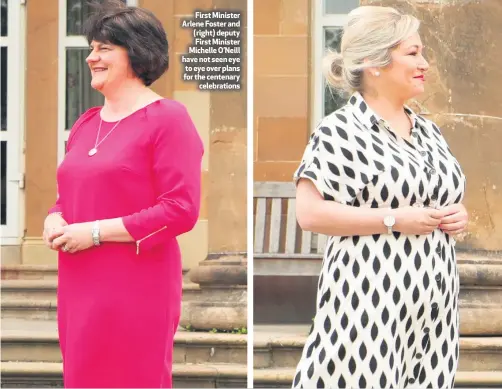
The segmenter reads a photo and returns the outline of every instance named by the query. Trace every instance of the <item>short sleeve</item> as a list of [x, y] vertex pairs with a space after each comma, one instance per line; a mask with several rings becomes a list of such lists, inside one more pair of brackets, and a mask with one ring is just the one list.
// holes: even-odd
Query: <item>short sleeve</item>
[[356, 169], [354, 161], [355, 150], [349, 139], [349, 133], [341, 127], [323, 121], [311, 136], [304, 153], [299, 167], [294, 174], [294, 180], [296, 184], [301, 178], [308, 179], [313, 182], [317, 189], [324, 199], [338, 202], [344, 204], [351, 204], [365, 185], [361, 178], [361, 174]]

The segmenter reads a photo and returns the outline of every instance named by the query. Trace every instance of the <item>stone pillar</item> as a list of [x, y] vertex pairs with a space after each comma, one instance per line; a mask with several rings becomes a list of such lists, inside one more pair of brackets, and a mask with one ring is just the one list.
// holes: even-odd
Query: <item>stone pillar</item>
[[24, 196], [25, 234], [22, 250], [22, 264], [39, 264], [56, 263], [57, 257], [55, 252], [47, 249], [42, 239], [43, 223], [49, 207], [53, 205], [56, 199], [56, 181], [58, 130], [58, 99], [64, 99], [64, 96], [58, 96], [58, 72], [62, 71], [58, 66], [58, 18], [59, 12], [57, 2], [34, 2], [26, 3], [26, 53], [25, 106], [26, 110], [25, 119], [25, 165], [26, 183]]
[[181, 325], [189, 325], [194, 328], [208, 330], [214, 329], [225, 330], [247, 327], [247, 262], [244, 256], [237, 253], [231, 254], [211, 254], [195, 268], [190, 271], [189, 276], [191, 281], [198, 284], [200, 288], [200, 294], [184, 305]]
[[181, 325], [189, 325], [194, 328], [209, 330], [213, 329], [230, 330], [237, 328], [247, 327], [247, 228], [247, 177], [246, 86], [247, 79], [246, 68], [246, 0], [213, 0], [212, 9], [240, 10], [242, 15], [242, 53], [241, 60], [242, 65], [241, 90], [228, 92], [199, 92], [209, 95], [210, 107], [209, 153], [209, 166], [206, 197], [208, 221], [208, 257], [189, 272], [189, 279], [200, 286], [199, 296], [184, 304]]
[[[178, 239], [183, 260], [183, 273], [185, 274], [208, 256], [208, 230], [207, 203], [209, 159], [210, 103], [209, 95], [198, 90], [196, 84], [181, 81], [182, 67], [180, 56], [186, 52], [188, 45], [192, 42], [191, 29], [181, 28], [181, 20], [190, 16], [201, 4], [199, 0], [187, 0], [183, 1], [167, 0], [160, 2], [156, 0], [139, 0], [139, 6], [146, 8], [153, 12], [163, 24], [168, 38], [170, 62], [168, 71], [151, 86], [153, 90], [163, 96], [181, 102], [187, 109], [203, 141], [205, 152], [202, 163], [202, 191], [201, 208], [198, 222], [192, 231], [183, 235]], [[198, 292], [188, 284], [184, 284], [185, 300], [189, 299]]]

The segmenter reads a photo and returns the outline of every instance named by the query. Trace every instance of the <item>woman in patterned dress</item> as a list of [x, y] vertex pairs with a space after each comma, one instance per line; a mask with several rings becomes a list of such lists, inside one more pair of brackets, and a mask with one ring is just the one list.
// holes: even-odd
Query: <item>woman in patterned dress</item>
[[329, 235], [318, 285], [316, 316], [294, 377], [293, 388], [404, 388], [417, 387], [448, 388], [453, 385], [459, 354], [458, 277], [453, 236], [465, 230], [468, 217], [462, 202], [465, 189], [465, 176], [437, 126], [429, 120], [413, 112], [404, 103], [424, 91], [425, 75], [429, 66], [423, 55], [423, 47], [418, 31], [420, 21], [409, 15], [404, 15], [391, 8], [369, 6], [356, 9], [349, 14], [342, 39], [340, 52], [327, 55], [327, 80], [334, 86], [342, 86], [353, 94], [345, 106], [323, 119], [311, 137], [295, 177], [297, 184], [297, 218], [302, 229]]

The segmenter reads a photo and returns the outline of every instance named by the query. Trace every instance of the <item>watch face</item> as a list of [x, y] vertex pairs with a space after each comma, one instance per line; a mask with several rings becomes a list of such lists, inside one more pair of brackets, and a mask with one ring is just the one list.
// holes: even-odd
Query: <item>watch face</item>
[[390, 227], [392, 227], [395, 223], [395, 218], [392, 216], [387, 216], [384, 218], [384, 222], [385, 226]]

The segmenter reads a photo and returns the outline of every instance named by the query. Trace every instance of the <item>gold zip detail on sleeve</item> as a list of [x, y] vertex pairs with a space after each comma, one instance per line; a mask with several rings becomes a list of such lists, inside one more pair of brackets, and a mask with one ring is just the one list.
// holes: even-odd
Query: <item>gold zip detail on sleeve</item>
[[147, 239], [161, 231], [167, 228], [167, 226], [164, 226], [158, 230], [151, 233], [145, 237], [137, 241], [136, 242], [136, 248], [137, 246], [136, 254], [139, 255], [140, 244], [142, 241]]

